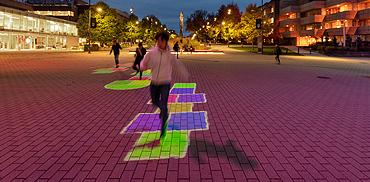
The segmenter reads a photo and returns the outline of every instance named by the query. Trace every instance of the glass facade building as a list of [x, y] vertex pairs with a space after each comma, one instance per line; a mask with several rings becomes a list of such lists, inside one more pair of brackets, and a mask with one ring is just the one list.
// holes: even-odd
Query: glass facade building
[[79, 40], [77, 32], [77, 23], [55, 18], [35, 14], [6, 7], [0, 6], [0, 50], [40, 50], [61, 49], [59, 50], [68, 49], [72, 49], [78, 46], [78, 42]]

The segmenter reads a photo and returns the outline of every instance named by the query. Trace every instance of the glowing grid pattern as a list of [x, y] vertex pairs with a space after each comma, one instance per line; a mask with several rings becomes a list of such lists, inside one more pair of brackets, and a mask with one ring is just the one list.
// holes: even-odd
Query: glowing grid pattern
[[175, 83], [173, 87], [174, 88], [194, 88], [195, 90], [196, 86], [196, 83]]
[[[168, 102], [168, 104], [177, 103], [178, 95], [172, 94], [174, 95], [169, 95]], [[147, 104], [152, 104], [152, 102], [150, 99]]]
[[119, 81], [115, 81], [106, 85], [105, 86], [106, 89], [115, 90], [131, 90], [135, 89], [144, 88], [150, 85], [150, 80], [117, 80]]
[[[181, 104], [188, 103], [206, 103], [206, 99], [205, 94], [178, 94], [180, 95], [175, 94], [171, 94], [170, 93], [168, 102], [169, 104], [178, 103], [183, 103]], [[150, 101], [149, 99], [148, 104], [152, 104], [151, 99]]]
[[[129, 125], [121, 131], [121, 134], [128, 133], [141, 133], [141, 136], [136, 143], [131, 151], [127, 153], [126, 157], [123, 159], [126, 161], [141, 160], [153, 160], [173, 158], [181, 158], [185, 157], [188, 147], [190, 139], [189, 136], [191, 131], [202, 130], [208, 130], [207, 112], [204, 111], [192, 112], [193, 103], [205, 103], [206, 101], [205, 94], [195, 94], [196, 84], [194, 83], [176, 83], [171, 90], [171, 93], [177, 93], [169, 95], [169, 103], [168, 105], [170, 114], [168, 122], [167, 135], [163, 140], [159, 141], [162, 121], [159, 118], [159, 109], [154, 113], [142, 113], [137, 115], [135, 119], [131, 121]], [[151, 100], [147, 103], [151, 104]]]
[[170, 94], [193, 94], [195, 92], [195, 88], [173, 88], [172, 90], [171, 88]]
[[[142, 76], [151, 76], [151, 70], [145, 70], [147, 71], [143, 71]], [[140, 73], [134, 72], [130, 74], [133, 75], [139, 74]]]
[[205, 103], [206, 101], [205, 94], [185, 94], [183, 95], [179, 95], [177, 101], [179, 103]]
[[[168, 123], [168, 131], [175, 130], [185, 130], [189, 131], [194, 130], [203, 130], [208, 128], [207, 121], [207, 115], [205, 111], [199, 112], [186, 112], [170, 113]], [[138, 133], [147, 132], [160, 131], [162, 122], [160, 118], [158, 113], [140, 113], [129, 125], [129, 126], [124, 129], [121, 133]]]
[[[151, 70], [148, 70], [143, 72], [143, 76], [141, 80], [140, 80], [138, 76], [134, 76], [130, 78], [128, 79], [130, 80], [118, 80], [110, 83], [106, 85], [105, 86], [106, 89], [115, 90], [130, 90], [144, 88], [149, 86], [150, 85], [151, 75]], [[130, 75], [135, 75], [135, 73], [134, 73]], [[119, 69], [121, 68], [116, 68]]]
[[165, 139], [159, 143], [158, 138], [159, 140], [160, 132], [155, 132], [143, 133], [138, 140], [135, 145], [132, 151], [127, 154], [124, 160], [126, 161], [143, 160], [159, 159], [174, 158], [180, 158], [185, 157], [189, 143], [189, 137], [190, 131], [168, 131]]
[[[128, 79], [130, 80], [140, 80], [140, 77], [138, 76], [134, 76], [130, 78]], [[141, 80], [149, 80], [152, 78], [147, 76], [142, 76]]]
[[[193, 104], [191, 103], [169, 103], [168, 105], [168, 109], [170, 113], [177, 112], [192, 112]], [[160, 109], [159, 108], [154, 112], [156, 113], [160, 113]]]
[[120, 72], [118, 71], [124, 72], [122, 71], [127, 71], [128, 69], [127, 67], [123, 67], [121, 68], [103, 68], [94, 70], [93, 74], [109, 74], [115, 72]]

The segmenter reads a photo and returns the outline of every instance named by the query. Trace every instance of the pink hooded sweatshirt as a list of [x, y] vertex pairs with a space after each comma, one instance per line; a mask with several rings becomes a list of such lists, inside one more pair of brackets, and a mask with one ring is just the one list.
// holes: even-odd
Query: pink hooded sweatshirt
[[184, 65], [176, 59], [176, 56], [172, 54], [171, 53], [169, 46], [168, 45], [166, 50], [162, 50], [157, 46], [153, 48], [149, 50], [149, 51], [144, 57], [140, 65], [141, 70], [144, 70], [151, 69], [152, 73], [152, 81], [151, 79], [152, 84], [160, 85], [161, 84], [169, 84], [172, 80], [172, 74], [174, 69], [180, 73], [180, 74], [183, 78], [188, 79], [189, 74], [186, 69]]

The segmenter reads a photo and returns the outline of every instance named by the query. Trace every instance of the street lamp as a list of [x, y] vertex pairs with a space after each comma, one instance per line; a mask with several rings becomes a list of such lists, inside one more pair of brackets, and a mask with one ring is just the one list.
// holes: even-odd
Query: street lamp
[[104, 10], [100, 7], [98, 7], [97, 10], [98, 12], [102, 12]]
[[228, 9], [228, 15], [232, 14], [231, 13], [231, 9]]
[[91, 54], [91, 33], [90, 29], [91, 23], [91, 4], [90, 0], [89, 1], [89, 19], [88, 23], [89, 21], [88, 30], [88, 37], [89, 41], [88, 48], [88, 53]]
[[226, 24], [224, 20], [222, 23], [222, 25], [225, 25]]
[[136, 21], [136, 24], [139, 24], [139, 21]]
[[[263, 34], [263, 30], [262, 26], [264, 25], [261, 25], [261, 39], [260, 37], [261, 41], [261, 54], [263, 54], [263, 38], [264, 40]], [[264, 6], [264, 2], [265, 1], [261, 0], [261, 13], [263, 19]]]

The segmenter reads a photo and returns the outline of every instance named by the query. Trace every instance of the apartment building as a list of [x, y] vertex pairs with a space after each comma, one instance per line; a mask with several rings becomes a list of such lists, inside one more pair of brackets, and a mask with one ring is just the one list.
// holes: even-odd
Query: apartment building
[[278, 36], [279, 32], [278, 29], [279, 31], [278, 23], [275, 22], [279, 20], [279, 1], [277, 0], [272, 0], [259, 7], [262, 9], [263, 15], [263, 24], [268, 28], [264, 28], [264, 31], [267, 31], [268, 36], [264, 37], [264, 43], [273, 44], [276, 40]]
[[335, 38], [339, 44], [344, 44], [349, 39], [353, 41], [358, 37], [360, 37], [362, 41], [370, 42], [370, 0], [298, 0], [294, 1], [288, 0], [281, 0], [277, 3], [279, 6], [278, 20], [274, 22], [278, 29], [278, 35], [275, 37], [287, 43], [300, 46], [306, 46], [329, 39], [329, 41]]

